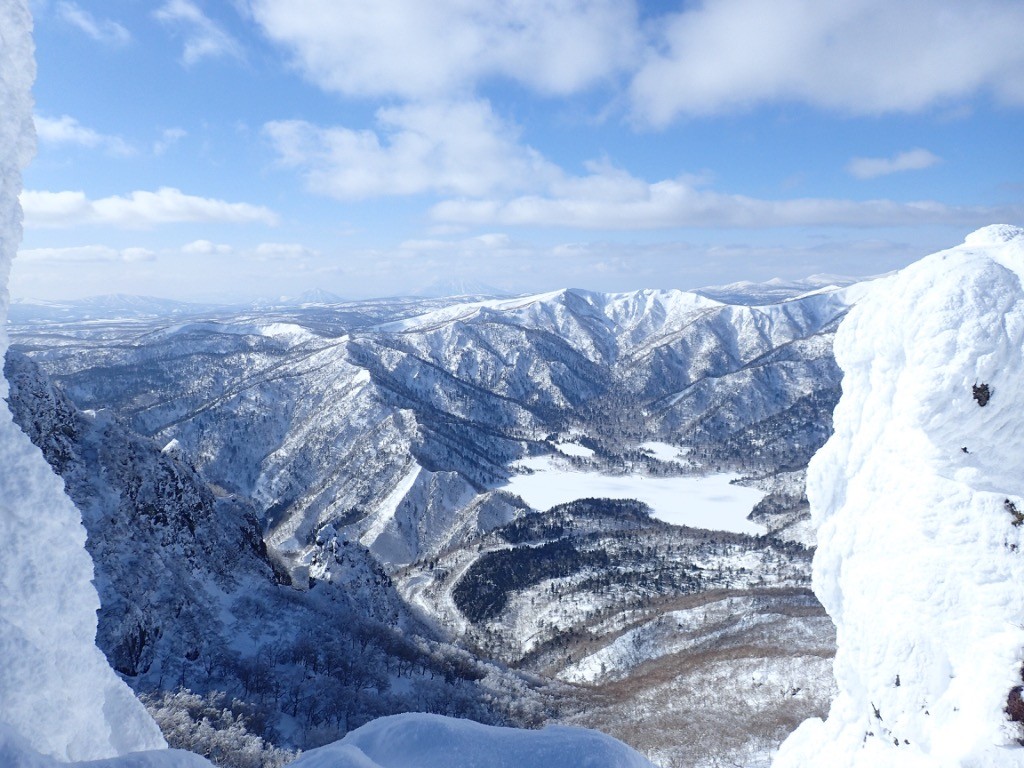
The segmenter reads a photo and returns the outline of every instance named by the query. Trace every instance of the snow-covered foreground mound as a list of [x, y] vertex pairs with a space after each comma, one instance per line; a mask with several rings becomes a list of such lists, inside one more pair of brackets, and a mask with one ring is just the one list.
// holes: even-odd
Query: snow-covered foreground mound
[[814, 590], [836, 623], [838, 650], [834, 667], [839, 694], [826, 721], [808, 720], [786, 741], [775, 762], [776, 768], [923, 766], [1024, 766], [1021, 724], [1011, 721], [1007, 708], [1019, 703], [1024, 645], [1024, 292], [1024, 229], [995, 225], [971, 234], [963, 245], [928, 257], [883, 282], [848, 315], [837, 335], [834, 352], [845, 374], [842, 399], [834, 413], [835, 434], [813, 459], [808, 474], [808, 493], [820, 542], [814, 562]]
[[25, 740], [7, 726], [0, 724], [0, 765], [4, 768], [214, 768], [209, 761], [197, 755], [180, 750], [162, 749], [130, 753], [125, 755], [92, 761], [68, 763], [40, 754]]
[[461, 766], [476, 768], [652, 768], [652, 764], [632, 749], [613, 738], [587, 729], [557, 726], [534, 731], [488, 726], [469, 721], [424, 714], [407, 714], [378, 719], [350, 733], [341, 741], [307, 753], [290, 765], [294, 768], [457, 768]]

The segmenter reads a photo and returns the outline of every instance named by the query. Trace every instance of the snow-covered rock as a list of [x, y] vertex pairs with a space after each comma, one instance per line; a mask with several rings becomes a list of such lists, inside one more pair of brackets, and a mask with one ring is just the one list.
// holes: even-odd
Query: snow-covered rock
[[1024, 229], [994, 225], [971, 234], [962, 245], [928, 257], [879, 283], [842, 323], [835, 340], [836, 358], [844, 373], [842, 398], [834, 414], [835, 434], [810, 463], [807, 492], [820, 541], [814, 564], [814, 590], [836, 623], [838, 649], [834, 669], [839, 692], [827, 720], [808, 720], [786, 741], [775, 762], [776, 768], [1024, 766], [1024, 729], [1008, 715], [1008, 704], [1019, 710], [1024, 654], [1024, 391]]
[[343, 740], [306, 753], [292, 764], [291, 768], [458, 768], [595, 768], [655, 768], [648, 760], [618, 740], [591, 730], [572, 727], [554, 726], [535, 731], [481, 725], [471, 721], [424, 714], [408, 714], [378, 719], [348, 734]]
[[[3, 765], [48, 766], [48, 757], [64, 760], [104, 759], [134, 751], [167, 747], [158, 729], [126, 685], [115, 675], [94, 643], [99, 602], [92, 580], [92, 562], [84, 547], [85, 534], [79, 514], [40, 452], [13, 423], [9, 410], [0, 407], [0, 755]], [[0, 287], [0, 325], [5, 325], [8, 303], [6, 285], [12, 257], [21, 238], [21, 212], [18, 203], [22, 170], [33, 148], [31, 85], [34, 77], [30, 14], [25, 2], [12, 0], [0, 4], [0, 27], [3, 31], [3, 45], [0, 49]], [[0, 339], [0, 354], [7, 349], [6, 333]], [[1, 382], [0, 394], [7, 395], [7, 383]]]

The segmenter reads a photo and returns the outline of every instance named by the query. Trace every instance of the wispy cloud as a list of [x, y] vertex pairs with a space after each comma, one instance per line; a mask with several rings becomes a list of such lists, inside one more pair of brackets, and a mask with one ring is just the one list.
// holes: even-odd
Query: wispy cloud
[[1024, 206], [985, 207], [947, 205], [936, 201], [900, 202], [885, 199], [864, 201], [821, 198], [770, 200], [705, 189], [686, 179], [671, 179], [649, 183], [620, 171], [599, 169], [591, 176], [566, 180], [545, 194], [526, 195], [508, 199], [446, 200], [432, 207], [431, 216], [438, 222], [478, 226], [527, 226], [566, 227], [597, 230], [628, 230], [685, 228], [708, 229], [736, 228], [757, 229], [798, 226], [887, 227], [919, 224], [978, 225], [996, 220], [1019, 220], [1024, 217]]
[[856, 178], [863, 179], [869, 179], [901, 172], [926, 169], [942, 162], [941, 158], [929, 151], [921, 148], [918, 148], [899, 153], [890, 158], [872, 158], [858, 157], [851, 159], [847, 166], [847, 171]]
[[913, 113], [985, 92], [1008, 104], [1024, 105], [1024, 53], [1018, 31], [1024, 27], [1024, 6], [1017, 0], [985, 0], [943, 4], [940, 10], [929, 0], [859, 0], [837, 3], [797, 0], [710, 0], [686, 4], [683, 11], [666, 15], [658, 25], [644, 64], [635, 74], [630, 95], [635, 116], [648, 125], [663, 126], [682, 115], [711, 115], [748, 109], [761, 104], [797, 102], [847, 114]]
[[169, 0], [153, 13], [155, 18], [165, 24], [171, 25], [183, 31], [184, 35], [184, 47], [181, 59], [185, 65], [191, 66], [206, 58], [230, 57], [239, 59], [243, 58], [243, 49], [240, 43], [211, 19], [191, 0]]
[[[535, 226], [606, 230], [693, 228], [768, 228], [794, 226], [882, 227], [946, 223], [972, 225], [1024, 216], [1024, 207], [951, 206], [934, 201], [855, 200], [826, 198], [763, 199], [710, 189], [704, 180], [689, 175], [649, 182], [601, 160], [586, 163], [587, 175], [572, 175], [521, 141], [516, 129], [499, 119], [486, 101], [427, 103], [378, 110], [375, 130], [357, 130], [341, 127], [322, 128], [303, 121], [277, 121], [263, 127], [278, 152], [281, 165], [301, 170], [311, 192], [348, 200], [400, 195], [431, 194], [452, 197], [434, 205], [429, 214], [436, 224], [446, 226]], [[851, 162], [850, 172], [863, 178], [935, 165], [941, 158], [920, 148], [886, 159], [861, 159]]]
[[322, 128], [303, 121], [281, 121], [268, 123], [264, 129], [278, 151], [282, 165], [301, 169], [312, 191], [342, 199], [358, 199], [389, 195], [406, 195], [430, 192], [464, 195], [483, 195], [496, 189], [521, 190], [548, 182], [560, 173], [557, 167], [545, 160], [539, 153], [520, 143], [516, 129], [502, 122], [484, 101], [444, 102], [381, 109], [377, 114], [377, 130], [355, 130], [343, 127]]
[[164, 187], [155, 191], [135, 191], [126, 196], [113, 196], [91, 201], [82, 191], [67, 191], [57, 192], [25, 190], [21, 196], [26, 228], [62, 228], [99, 224], [128, 229], [145, 228], [157, 225], [188, 222], [209, 222], [278, 224], [278, 216], [267, 207], [188, 195], [177, 189]]
[[161, 137], [153, 144], [153, 153], [160, 156], [182, 139], [188, 135], [184, 129], [175, 127], [175, 128], [164, 129], [161, 133]]
[[212, 255], [228, 255], [233, 253], [234, 249], [231, 245], [225, 244], [217, 244], [207, 240], [197, 240], [184, 245], [181, 249], [182, 253], [189, 255], [209, 256]]
[[47, 262], [77, 263], [98, 262], [123, 262], [127, 263], [149, 261], [156, 260], [156, 252], [145, 248], [134, 247], [118, 249], [103, 245], [80, 246], [57, 248], [42, 248], [21, 250], [18, 254], [19, 261], [36, 263]]
[[689, 289], [735, 281], [738, 275], [757, 281], [778, 277], [789, 280], [825, 273], [879, 274], [904, 266], [939, 244], [924, 249], [894, 240], [783, 236], [784, 245], [777, 242], [745, 243], [733, 233], [728, 238], [728, 244], [712, 241], [677, 239], [650, 241], [628, 238], [543, 242], [496, 233], [476, 237], [409, 240], [394, 248], [361, 252], [332, 267], [344, 271], [344, 284], [367, 295], [412, 291], [439, 284], [438, 276], [458, 276], [459, 282], [488, 284], [515, 293], [534, 293], [573, 286], [613, 292], [657, 287]]
[[52, 118], [36, 115], [34, 119], [38, 140], [43, 143], [74, 145], [90, 148], [101, 148], [113, 155], [122, 156], [130, 156], [137, 153], [136, 149], [119, 137], [102, 134], [81, 124], [75, 118], [65, 115], [59, 118]]
[[118, 46], [128, 45], [132, 38], [130, 32], [122, 25], [112, 20], [97, 19], [91, 14], [73, 2], [64, 1], [57, 4], [56, 9], [57, 16], [66, 23], [78, 29], [94, 40], [105, 45]]
[[296, 243], [266, 242], [258, 244], [254, 247], [242, 247], [205, 240], [196, 240], [181, 247], [180, 251], [182, 255], [203, 257], [208, 256], [227, 257], [231, 256], [262, 261], [275, 261], [284, 260], [297, 261], [320, 256], [319, 252], [302, 244]]

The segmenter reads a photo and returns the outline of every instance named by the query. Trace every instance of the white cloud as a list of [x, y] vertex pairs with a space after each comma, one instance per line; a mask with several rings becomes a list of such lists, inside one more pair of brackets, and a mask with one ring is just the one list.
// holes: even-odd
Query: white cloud
[[[613, 230], [687, 228], [766, 228], [790, 226], [831, 226], [872, 227], [946, 223], [974, 225], [993, 220], [1016, 220], [1024, 216], [1024, 206], [996, 208], [947, 205], [932, 201], [909, 202], [815, 198], [769, 200], [713, 191], [699, 177], [683, 176], [649, 183], [603, 161], [587, 163], [588, 176], [572, 176], [520, 141], [517, 133], [495, 115], [486, 101], [407, 105], [377, 111], [378, 131], [318, 127], [303, 121], [270, 122], [263, 128], [276, 147], [283, 165], [301, 170], [311, 191], [345, 200], [383, 196], [428, 193], [452, 196], [431, 208], [431, 218], [438, 226], [537, 226]], [[926, 167], [940, 160], [926, 150], [913, 150], [889, 160], [870, 161], [866, 170], [855, 165], [857, 171], [875, 173]]]
[[227, 244], [219, 244], [205, 239], [201, 239], [188, 243], [180, 248], [180, 253], [186, 256], [233, 256], [249, 258], [254, 258], [261, 261], [284, 260], [299, 260], [319, 256], [319, 252], [303, 245], [294, 243], [279, 243], [273, 242], [261, 243], [251, 248], [238, 247]]
[[153, 152], [157, 155], [162, 155], [170, 148], [179, 141], [188, 135], [184, 129], [175, 127], [163, 130], [160, 138], [153, 144]]
[[105, 262], [129, 262], [152, 261], [156, 259], [156, 253], [148, 249], [136, 247], [117, 249], [102, 245], [87, 245], [83, 246], [56, 248], [41, 248], [21, 250], [18, 254], [18, 260], [24, 262], [40, 263], [49, 262], [72, 263]]
[[509, 200], [487, 199], [443, 201], [432, 208], [431, 215], [438, 222], [478, 226], [537, 226], [608, 230], [691, 228], [765, 228], [795, 226], [887, 227], [920, 224], [977, 225], [996, 220], [1019, 220], [1024, 218], [1024, 206], [989, 207], [948, 205], [931, 201], [905, 203], [888, 200], [863, 201], [814, 198], [769, 200], [699, 188], [687, 179], [672, 179], [649, 183], [622, 172], [594, 166], [592, 176], [567, 180], [553, 186], [549, 194], [520, 196]]
[[518, 143], [518, 134], [495, 115], [487, 102], [475, 101], [409, 105], [378, 110], [378, 131], [357, 130], [341, 127], [321, 128], [302, 121], [269, 122], [264, 129], [279, 153], [282, 164], [303, 170], [310, 190], [341, 199], [358, 199], [386, 195], [406, 195], [428, 192], [476, 196], [498, 189], [521, 190], [544, 184], [559, 176], [561, 171], [535, 151]]
[[568, 94], [584, 89], [618, 72], [633, 59], [639, 46], [635, 3], [631, 0], [479, 0], [374, 0], [248, 0], [249, 11], [270, 38], [293, 51], [297, 63], [309, 78], [322, 87], [349, 95], [397, 95], [409, 98], [467, 95], [479, 81], [494, 77], [507, 78], [544, 94]]
[[185, 40], [182, 60], [185, 65], [191, 66], [206, 58], [228, 57], [241, 59], [244, 52], [240, 43], [211, 19], [191, 0], [169, 0], [154, 12], [154, 16], [163, 23], [183, 29], [185, 33]]
[[203, 256], [210, 255], [228, 255], [234, 252], [234, 248], [226, 244], [216, 244], [208, 240], [197, 240], [184, 245], [181, 249], [182, 253], [189, 255], [199, 255]]
[[868, 179], [900, 172], [926, 169], [942, 162], [941, 158], [929, 151], [921, 148], [918, 148], [899, 153], [891, 158], [867, 158], [861, 157], [853, 158], [847, 165], [847, 169], [850, 174], [860, 179]]
[[34, 119], [38, 140], [43, 143], [76, 145], [91, 148], [102, 148], [111, 154], [121, 156], [130, 156], [136, 153], [135, 148], [119, 137], [101, 134], [94, 130], [80, 124], [75, 118], [65, 115], [59, 118], [51, 118], [35, 115]]
[[73, 2], [59, 2], [56, 7], [57, 16], [65, 22], [75, 27], [96, 41], [106, 45], [121, 46], [128, 44], [132, 39], [129, 31], [123, 25], [111, 20], [99, 20]]
[[636, 116], [644, 122], [661, 127], [680, 115], [707, 115], [746, 109], [762, 103], [791, 101], [851, 114], [915, 112], [987, 91], [1008, 104], [1024, 105], [1024, 47], [1020, 43], [1020, 30], [1024, 28], [1024, 5], [1017, 0], [982, 0], [937, 4], [931, 0], [847, 0], [839, 3], [816, 0], [705, 0], [666, 17], [658, 26], [658, 38], [632, 82], [631, 99]]
[[232, 203], [221, 200], [188, 195], [177, 189], [164, 187], [156, 191], [135, 191], [126, 196], [112, 196], [92, 201], [81, 191], [50, 192], [25, 190], [21, 196], [26, 228], [60, 228], [99, 224], [123, 228], [145, 228], [153, 225], [188, 222], [260, 223], [274, 226], [278, 221], [277, 215], [267, 208], [246, 203]]

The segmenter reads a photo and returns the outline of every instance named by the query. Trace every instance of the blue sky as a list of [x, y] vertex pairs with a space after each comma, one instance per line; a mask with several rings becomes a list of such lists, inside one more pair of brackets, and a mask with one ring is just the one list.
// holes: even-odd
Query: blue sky
[[636, 3], [625, 0], [160, 0], [38, 0], [33, 3], [38, 70], [35, 93], [38, 155], [25, 174], [25, 239], [10, 282], [13, 296], [54, 299], [118, 292], [201, 300], [275, 297], [320, 288], [348, 297], [400, 295], [455, 281], [522, 293], [569, 286], [608, 291], [705, 285], [822, 273], [868, 276], [900, 267], [991, 222], [1024, 223], [1024, 45], [1024, 5], [1017, 0], [718, 0]]

